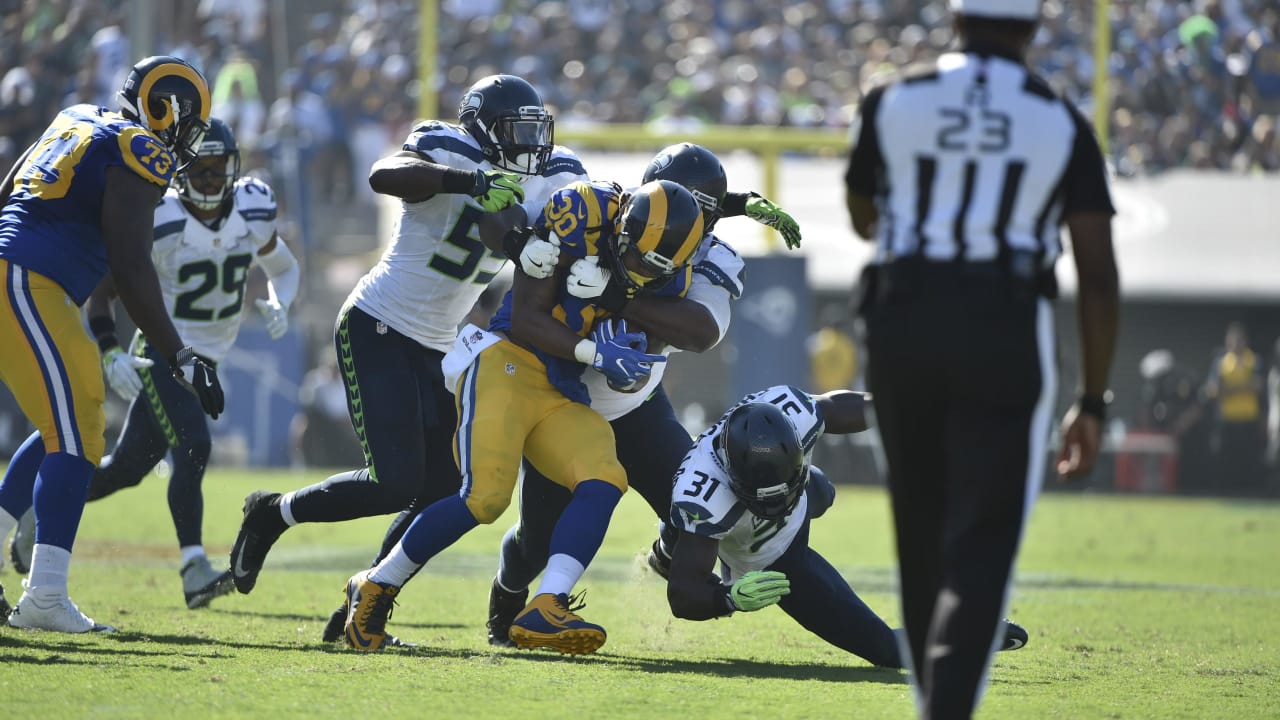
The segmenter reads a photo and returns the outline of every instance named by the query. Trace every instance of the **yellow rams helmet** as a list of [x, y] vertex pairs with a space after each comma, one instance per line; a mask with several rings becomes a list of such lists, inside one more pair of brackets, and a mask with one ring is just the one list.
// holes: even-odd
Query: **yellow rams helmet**
[[203, 75], [186, 61], [173, 56], [151, 56], [134, 65], [118, 95], [122, 114], [147, 128], [178, 156], [179, 165], [185, 165], [195, 157], [204, 135], [208, 131], [211, 102], [208, 84]]
[[[640, 186], [625, 201], [617, 218], [609, 254], [614, 276], [636, 291], [642, 288], [655, 289], [676, 275], [690, 262], [705, 236], [703, 210], [689, 190], [671, 180], [656, 180]], [[627, 265], [627, 254], [634, 251], [639, 265]]]

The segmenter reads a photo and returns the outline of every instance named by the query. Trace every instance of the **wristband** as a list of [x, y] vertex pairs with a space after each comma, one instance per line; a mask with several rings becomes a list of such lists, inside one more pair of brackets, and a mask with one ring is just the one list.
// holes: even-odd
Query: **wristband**
[[474, 196], [483, 183], [483, 175], [478, 171], [467, 171], [451, 168], [441, 170], [441, 188], [443, 192], [453, 194], [465, 194]]
[[1106, 412], [1111, 393], [1109, 391], [1101, 395], [1097, 395], [1081, 394], [1077, 401], [1081, 413], [1090, 415], [1101, 421], [1106, 420]]
[[580, 362], [587, 365], [594, 364], [596, 353], [596, 343], [589, 339], [583, 339], [574, 347], [574, 357]]
[[121, 347], [115, 333], [116, 327], [113, 319], [107, 316], [98, 316], [89, 319], [89, 328], [95, 338], [101, 353], [104, 354], [114, 348]]
[[721, 213], [722, 217], [736, 217], [746, 215], [746, 203], [752, 197], [759, 197], [758, 193], [752, 192], [747, 193], [731, 192], [727, 192], [720, 206]]

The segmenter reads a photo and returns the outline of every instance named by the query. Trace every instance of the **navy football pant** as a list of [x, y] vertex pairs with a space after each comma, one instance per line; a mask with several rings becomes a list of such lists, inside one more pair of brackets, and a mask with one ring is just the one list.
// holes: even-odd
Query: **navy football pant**
[[168, 361], [150, 345], [143, 345], [144, 353], [155, 365], [140, 370], [144, 390], [131, 402], [126, 420], [113, 452], [105, 457], [94, 474], [87, 499], [93, 501], [110, 495], [119, 490], [137, 485], [167, 454], [171, 456], [172, 468], [168, 488], [168, 502], [180, 547], [202, 545], [203, 499], [201, 485], [210, 454], [211, 440], [206, 417], [196, 396], [180, 385], [168, 370]]
[[[611, 422], [614, 433], [618, 460], [626, 471], [629, 487], [641, 495], [661, 520], [669, 517], [673, 476], [692, 445], [691, 437], [677, 419], [664, 389], [660, 386], [640, 407]], [[520, 491], [519, 524], [504, 535], [499, 582], [511, 591], [527, 588], [545, 567], [548, 559], [551, 535], [556, 523], [571, 497], [570, 492], [544, 476], [526, 461]], [[667, 547], [675, 546], [673, 536]]]
[[[411, 521], [417, 510], [459, 491], [460, 480], [453, 456], [452, 442], [457, 420], [453, 395], [446, 389], [440, 364], [443, 354], [398, 333], [358, 308], [352, 306], [340, 313], [335, 330], [335, 346], [348, 394], [348, 404], [352, 422], [364, 450], [367, 467], [342, 473], [295, 492], [290, 509], [298, 522], [336, 522], [414, 509], [406, 517]], [[393, 526], [397, 539], [404, 529], [399, 517]]]

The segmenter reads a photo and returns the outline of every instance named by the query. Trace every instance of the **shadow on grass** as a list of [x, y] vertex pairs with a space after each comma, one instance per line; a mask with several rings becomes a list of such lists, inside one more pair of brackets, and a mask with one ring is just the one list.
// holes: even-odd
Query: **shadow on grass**
[[[329, 615], [320, 616], [297, 613], [279, 613], [245, 610], [238, 610], [219, 608], [208, 608], [205, 612], [224, 615], [286, 620], [298, 622], [308, 622], [327, 623]], [[427, 623], [401, 622], [397, 620], [393, 623], [396, 628], [408, 628], [433, 630], [458, 629], [464, 629], [470, 626], [463, 623]]]

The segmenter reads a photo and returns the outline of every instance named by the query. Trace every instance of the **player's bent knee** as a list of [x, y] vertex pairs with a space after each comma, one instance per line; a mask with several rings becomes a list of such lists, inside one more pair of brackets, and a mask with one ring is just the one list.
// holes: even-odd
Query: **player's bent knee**
[[511, 502], [510, 494], [473, 494], [466, 497], [466, 505], [479, 524], [491, 524], [501, 516]]

